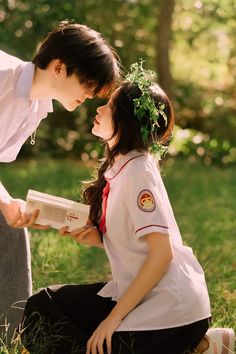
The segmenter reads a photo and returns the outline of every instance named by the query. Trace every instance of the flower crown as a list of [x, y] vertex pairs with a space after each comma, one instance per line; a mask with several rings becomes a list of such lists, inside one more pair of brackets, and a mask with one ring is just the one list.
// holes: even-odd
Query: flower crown
[[[152, 144], [150, 150], [153, 154], [161, 156], [166, 153], [168, 148], [157, 141], [155, 134], [155, 130], [159, 125], [158, 121], [161, 115], [165, 122], [165, 126], [167, 126], [167, 117], [164, 111], [166, 106], [161, 102], [156, 104], [151, 95], [150, 89], [153, 84], [154, 80], [156, 76], [154, 72], [150, 70], [145, 70], [143, 67], [144, 60], [142, 58], [137, 62], [133, 63], [130, 67], [129, 73], [126, 75], [125, 80], [126, 82], [130, 82], [135, 85], [140, 89], [141, 93], [140, 97], [133, 99], [134, 109], [134, 113], [138, 118], [141, 122], [144, 116], [148, 115], [150, 119], [149, 123], [151, 127]], [[150, 132], [150, 128], [146, 125], [142, 124], [141, 127], [141, 132], [142, 138], [144, 143], [147, 143]]]

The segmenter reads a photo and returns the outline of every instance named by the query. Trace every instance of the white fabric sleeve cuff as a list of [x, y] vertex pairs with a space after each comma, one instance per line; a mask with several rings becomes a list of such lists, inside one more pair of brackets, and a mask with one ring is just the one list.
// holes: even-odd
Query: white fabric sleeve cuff
[[169, 229], [168, 227], [164, 225], [152, 224], [153, 225], [148, 225], [141, 227], [135, 231], [135, 234], [137, 238], [139, 238], [147, 234], [155, 232], [163, 234], [169, 235]]
[[4, 202], [8, 202], [12, 199], [11, 197], [5, 188], [0, 181], [0, 201]]

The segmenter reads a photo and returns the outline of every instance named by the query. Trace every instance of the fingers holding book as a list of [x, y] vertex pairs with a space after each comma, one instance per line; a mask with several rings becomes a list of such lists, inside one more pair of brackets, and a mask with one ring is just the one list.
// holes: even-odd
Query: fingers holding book
[[49, 228], [49, 226], [43, 226], [36, 224], [36, 218], [37, 220], [39, 214], [39, 210], [37, 209], [32, 212], [26, 212], [25, 207], [25, 201], [24, 201], [20, 199], [12, 199], [12, 198], [7, 201], [6, 202], [2, 201], [1, 206], [1, 211], [5, 218], [7, 223], [12, 227], [15, 228], [21, 228], [30, 227], [44, 230]]
[[29, 228], [33, 228], [39, 230], [46, 230], [50, 228], [50, 225], [40, 225], [36, 223], [36, 218], [37, 220], [40, 211], [39, 210], [35, 210], [32, 214], [24, 213], [19, 211], [19, 212], [16, 216], [16, 218], [12, 224], [11, 225], [12, 227], [17, 228], [25, 228], [25, 227]]
[[96, 247], [103, 248], [103, 244], [102, 242], [101, 235], [96, 226], [92, 225], [91, 221], [88, 221], [85, 225], [79, 228], [77, 228], [69, 232], [68, 230], [68, 226], [62, 227], [59, 231], [60, 235], [64, 236], [68, 236], [72, 238], [77, 242], [90, 246], [94, 246]]

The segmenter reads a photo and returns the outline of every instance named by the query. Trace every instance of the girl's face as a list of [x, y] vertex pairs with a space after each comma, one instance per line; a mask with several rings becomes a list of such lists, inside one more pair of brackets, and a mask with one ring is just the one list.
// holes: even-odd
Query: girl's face
[[107, 142], [110, 147], [115, 143], [115, 137], [113, 137], [114, 129], [113, 125], [112, 112], [112, 100], [116, 91], [115, 91], [110, 98], [108, 102], [104, 105], [97, 108], [97, 115], [95, 116], [94, 125], [92, 129], [92, 134], [99, 137], [103, 139]]

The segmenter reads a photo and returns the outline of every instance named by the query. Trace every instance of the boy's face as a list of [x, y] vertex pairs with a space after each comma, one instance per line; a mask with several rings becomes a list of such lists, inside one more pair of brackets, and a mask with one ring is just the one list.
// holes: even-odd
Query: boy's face
[[68, 111], [74, 111], [78, 107], [88, 98], [93, 98], [93, 92], [92, 88], [85, 87], [85, 85], [81, 84], [76, 74], [72, 74], [71, 76], [67, 76], [66, 67], [62, 62], [55, 69], [55, 73], [53, 81], [53, 85], [54, 99], [58, 100]]

